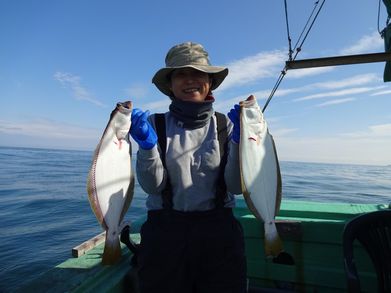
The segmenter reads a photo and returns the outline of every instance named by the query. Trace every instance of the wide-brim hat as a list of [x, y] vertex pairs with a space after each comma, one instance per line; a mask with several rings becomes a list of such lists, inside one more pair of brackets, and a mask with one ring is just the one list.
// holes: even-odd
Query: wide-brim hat
[[166, 67], [162, 68], [156, 72], [152, 80], [152, 81], [161, 92], [170, 97], [172, 96], [172, 92], [170, 89], [170, 75], [175, 69], [184, 68], [192, 68], [207, 73], [211, 76], [212, 80], [211, 90], [216, 89], [223, 81], [228, 74], [228, 68], [217, 66], [212, 66], [209, 61], [208, 54], [205, 50], [202, 45], [191, 42], [186, 42], [172, 47], [167, 54], [165, 60]]

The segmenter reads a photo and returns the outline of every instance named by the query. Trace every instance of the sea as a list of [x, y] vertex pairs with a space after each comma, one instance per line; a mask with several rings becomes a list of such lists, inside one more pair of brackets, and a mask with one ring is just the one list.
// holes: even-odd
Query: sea
[[[93, 155], [93, 151], [84, 151], [7, 147], [0, 147], [0, 293], [11, 292], [70, 257], [72, 248], [102, 232], [100, 227], [90, 207], [86, 190], [86, 180]], [[306, 201], [364, 203], [391, 204], [391, 166], [378, 166], [314, 163], [280, 161], [283, 184], [283, 199]], [[134, 200], [124, 219], [135, 220], [146, 214], [145, 203], [145, 194], [136, 181]]]

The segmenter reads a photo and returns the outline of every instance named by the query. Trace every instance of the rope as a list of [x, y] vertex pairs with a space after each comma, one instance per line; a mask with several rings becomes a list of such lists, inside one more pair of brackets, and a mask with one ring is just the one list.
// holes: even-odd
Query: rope
[[[313, 9], [295, 45], [294, 50], [296, 51], [295, 55], [292, 60], [291, 54], [292, 52], [290, 43], [289, 45], [289, 60], [294, 61], [299, 53], [315, 22], [326, 0], [322, 0], [321, 6], [317, 9], [319, 2], [320, 1], [316, 1]], [[286, 74], [288, 68], [285, 66], [281, 72], [262, 110], [264, 112], [274, 95]], [[288, 41], [291, 39], [289, 33], [288, 14], [287, 9], [286, 0], [284, 0], [285, 4], [285, 12], [287, 25]], [[298, 45], [303, 35], [305, 36], [298, 47]], [[307, 28], [310, 22], [311, 23], [308, 29]], [[315, 10], [317, 11], [314, 17]], [[312, 22], [309, 21], [312, 19]]]

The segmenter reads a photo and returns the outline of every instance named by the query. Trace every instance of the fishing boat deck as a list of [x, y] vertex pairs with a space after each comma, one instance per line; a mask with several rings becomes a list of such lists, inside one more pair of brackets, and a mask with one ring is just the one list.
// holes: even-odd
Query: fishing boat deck
[[[346, 288], [341, 243], [343, 227], [348, 220], [359, 214], [390, 208], [386, 205], [322, 203], [291, 201], [283, 201], [277, 221], [277, 228], [283, 241], [285, 250], [294, 259], [294, 264], [285, 264], [286, 260], [282, 259], [277, 263], [270, 259], [265, 258], [263, 244], [263, 224], [256, 219], [249, 211], [244, 201], [240, 200], [234, 214], [242, 224], [244, 229], [250, 292], [285, 292], [289, 291], [312, 292], [345, 292]], [[128, 289], [134, 285], [130, 262], [132, 255], [126, 247], [122, 246], [123, 257], [120, 262], [113, 266], [101, 266], [101, 257], [103, 253], [103, 242], [78, 257], [72, 257], [43, 274], [37, 279], [20, 288], [18, 292], [123, 292], [126, 287], [128, 293], [133, 291]], [[361, 247], [357, 243], [357, 267], [361, 273], [363, 290], [368, 292], [376, 287], [376, 277], [371, 263]], [[143, 220], [142, 219], [133, 225], [131, 237], [137, 242], [140, 237], [137, 233]]]

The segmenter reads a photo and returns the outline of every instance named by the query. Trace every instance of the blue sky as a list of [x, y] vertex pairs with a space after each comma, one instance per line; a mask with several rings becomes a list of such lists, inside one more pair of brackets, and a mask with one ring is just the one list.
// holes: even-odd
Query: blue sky
[[[207, 49], [213, 64], [229, 67], [230, 74], [220, 88], [215, 91], [215, 110], [227, 113], [232, 106], [253, 93], [262, 108], [288, 58], [288, 45], [283, 0], [265, 1], [256, 0], [232, 1], [223, 0], [177, 1], [161, 1], [25, 0], [0, 0], [0, 145], [90, 150], [94, 149], [107, 122], [110, 113], [118, 101], [132, 100], [135, 107], [154, 112], [165, 112], [170, 100], [161, 94], [150, 81], [157, 69], [164, 67], [164, 58], [169, 48], [178, 43], [189, 41], [199, 42]], [[391, 165], [391, 83], [382, 82], [384, 63], [365, 64], [295, 70], [289, 71], [268, 107], [265, 114], [281, 160]], [[384, 52], [384, 44], [378, 32], [378, 2], [371, 0], [326, 1], [326, 2], [297, 59], [323, 57], [350, 54]], [[314, 6], [315, 1], [288, 1], [289, 28], [294, 46]], [[386, 10], [381, 2], [380, 29], [385, 27]]]

